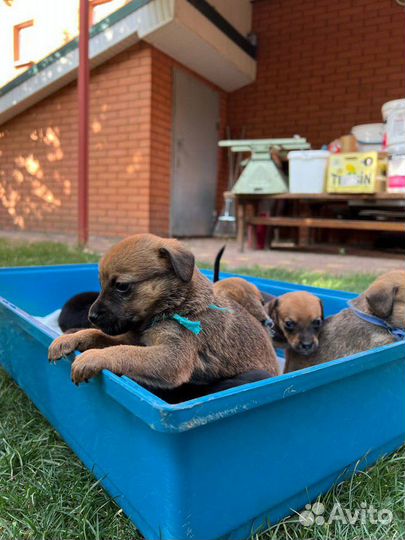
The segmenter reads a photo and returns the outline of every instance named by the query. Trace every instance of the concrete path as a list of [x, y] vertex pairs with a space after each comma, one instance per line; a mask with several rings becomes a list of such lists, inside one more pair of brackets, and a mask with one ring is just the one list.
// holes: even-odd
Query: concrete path
[[[229, 241], [221, 261], [230, 269], [245, 267], [260, 266], [266, 268], [281, 268], [293, 271], [302, 270], [339, 275], [354, 273], [383, 273], [393, 269], [404, 268], [405, 256], [401, 259], [395, 258], [381, 257], [327, 254], [323, 254], [312, 252], [302, 252], [290, 250], [247, 250], [243, 253], [239, 252], [235, 241]], [[219, 249], [224, 242], [218, 239], [190, 239], [184, 241], [196, 255], [197, 260], [212, 264]]]
[[[401, 258], [390, 258], [389, 254], [385, 257], [360, 256], [312, 253], [282, 250], [259, 251], [248, 250], [244, 253], [239, 253], [235, 240], [227, 241], [227, 246], [222, 261], [231, 269], [246, 267], [259, 266], [267, 268], [281, 268], [289, 270], [302, 270], [340, 275], [352, 273], [382, 273], [393, 269], [404, 268], [405, 256]], [[189, 239], [183, 240], [195, 254], [197, 260], [206, 263], [212, 264], [219, 249], [224, 243], [222, 239], [206, 238], [202, 239]], [[0, 231], [0, 237], [6, 238], [10, 240], [35, 242], [36, 241], [52, 241], [66, 243], [73, 246], [76, 242], [76, 238], [71, 235]], [[96, 252], [103, 253], [119, 239], [111, 239], [90, 237], [89, 249]]]

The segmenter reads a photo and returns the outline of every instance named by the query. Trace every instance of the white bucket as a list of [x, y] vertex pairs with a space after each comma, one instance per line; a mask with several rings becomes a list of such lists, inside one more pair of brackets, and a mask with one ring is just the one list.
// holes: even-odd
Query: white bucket
[[323, 150], [311, 150], [307, 151], [292, 151], [288, 153], [289, 167], [289, 191], [292, 193], [320, 193], [324, 192], [324, 183], [328, 160], [330, 152]]
[[394, 145], [398, 145], [405, 144], [405, 99], [398, 99], [385, 103], [382, 108], [382, 113], [383, 117], [386, 122], [386, 143], [389, 152], [391, 152], [390, 147]]
[[388, 192], [405, 192], [405, 144], [402, 145], [394, 145], [389, 147], [390, 153], [388, 163]]
[[384, 123], [371, 123], [369, 124], [365, 124], [354, 126], [351, 131], [353, 135], [356, 139], [358, 144], [359, 151], [361, 152], [378, 151], [376, 152], [382, 151], [384, 138]]

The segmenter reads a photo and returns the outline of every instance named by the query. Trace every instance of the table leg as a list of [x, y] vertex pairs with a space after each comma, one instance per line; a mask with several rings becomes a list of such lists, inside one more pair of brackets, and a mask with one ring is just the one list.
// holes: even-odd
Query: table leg
[[245, 218], [244, 236], [245, 239], [247, 234], [250, 241], [252, 250], [257, 248], [256, 226], [252, 225], [248, 226], [247, 223], [251, 218], [257, 215], [257, 204], [250, 202], [246, 204], [244, 220]]
[[239, 251], [242, 252], [244, 251], [245, 233], [245, 206], [243, 202], [237, 200], [236, 204], [237, 226], [237, 243], [239, 247]]
[[[298, 243], [299, 247], [307, 247], [310, 243], [311, 236], [311, 232], [309, 228], [304, 226], [301, 226], [298, 231]], [[299, 217], [305, 218], [311, 216], [311, 210], [309, 205], [305, 203], [301, 203], [303, 204], [299, 204], [299, 208], [298, 213]]]

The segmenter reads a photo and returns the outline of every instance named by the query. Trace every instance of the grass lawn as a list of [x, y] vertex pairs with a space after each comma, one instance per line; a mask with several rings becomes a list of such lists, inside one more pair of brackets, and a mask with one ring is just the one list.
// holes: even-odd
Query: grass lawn
[[[1, 371], [0, 376], [0, 536], [1, 540], [16, 539], [45, 539], [70, 540], [74, 539], [131, 540], [142, 538], [135, 528], [15, 384]], [[299, 539], [340, 540], [381, 539], [405, 539], [405, 452], [400, 451], [375, 465], [365, 473], [354, 475], [350, 481], [343, 482], [321, 499], [328, 515], [335, 503], [339, 502], [343, 508], [352, 510], [361, 509], [361, 503], [373, 504], [376, 509], [389, 509], [393, 514], [392, 523], [385, 525], [357, 524], [352, 526], [339, 523], [304, 528], [295, 517], [285, 521], [259, 536], [260, 540]], [[0, 266], [93, 262], [98, 260], [98, 255], [52, 243], [18, 244], [0, 240]], [[244, 273], [305, 284], [361, 292], [376, 276], [361, 274], [339, 277], [303, 272], [291, 272], [278, 269], [264, 271], [257, 267]]]

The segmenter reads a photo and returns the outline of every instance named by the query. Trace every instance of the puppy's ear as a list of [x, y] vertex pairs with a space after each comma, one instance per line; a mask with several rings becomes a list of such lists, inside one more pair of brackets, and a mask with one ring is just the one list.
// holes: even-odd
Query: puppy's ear
[[279, 299], [276, 297], [265, 304], [264, 308], [267, 314], [275, 321], [276, 319], [277, 310], [279, 303]]
[[370, 287], [366, 294], [366, 299], [371, 312], [373, 314], [383, 319], [389, 317], [392, 313], [395, 297], [398, 291], [398, 287], [393, 287], [388, 285], [384, 286], [379, 285], [378, 287]]
[[193, 275], [194, 268], [195, 264], [195, 260], [194, 255], [180, 244], [169, 248], [163, 247], [159, 250], [160, 255], [168, 259], [175, 274], [182, 281], [186, 283], [190, 281]]
[[319, 299], [320, 306], [321, 310], [321, 319], [324, 320], [324, 307], [323, 303], [321, 299]]

